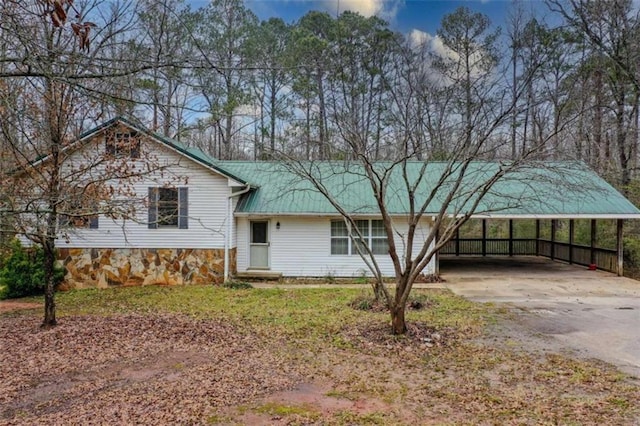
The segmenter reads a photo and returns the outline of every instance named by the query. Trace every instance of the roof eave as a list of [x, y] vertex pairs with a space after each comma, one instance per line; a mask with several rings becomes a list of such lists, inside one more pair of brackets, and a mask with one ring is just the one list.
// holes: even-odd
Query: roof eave
[[[480, 214], [471, 216], [472, 219], [519, 219], [523, 220], [528, 219], [618, 219], [626, 220], [631, 219], [640, 219], [640, 213], [629, 213], [621, 214], [609, 213], [607, 214], [522, 214], [518, 215], [514, 214]], [[290, 217], [341, 217], [341, 213], [335, 212], [249, 212], [237, 211], [233, 214], [237, 217], [245, 217], [258, 216], [263, 217], [267, 216]], [[372, 212], [366, 213], [353, 213], [352, 216], [359, 217], [375, 217], [380, 216], [380, 213]], [[408, 213], [392, 213], [390, 217], [405, 217]], [[436, 214], [428, 214], [424, 213], [423, 217], [432, 218]], [[447, 217], [453, 217], [451, 214]]]
[[562, 214], [480, 214], [472, 215], [471, 218], [478, 219], [640, 219], [640, 213], [590, 213], [568, 214], [564, 213]]

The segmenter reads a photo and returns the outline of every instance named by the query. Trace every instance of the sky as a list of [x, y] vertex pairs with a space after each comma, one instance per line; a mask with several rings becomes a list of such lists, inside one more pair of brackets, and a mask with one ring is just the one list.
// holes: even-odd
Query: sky
[[509, 0], [464, 0], [460, 1], [446, 0], [245, 0], [245, 4], [258, 15], [261, 20], [275, 15], [289, 22], [294, 22], [310, 10], [322, 10], [334, 15], [339, 11], [350, 10], [358, 12], [365, 16], [370, 16], [374, 14], [388, 21], [392, 29], [407, 34], [415, 29], [435, 34], [443, 15], [453, 12], [458, 6], [466, 6], [473, 10], [487, 14], [496, 25], [504, 21], [505, 12], [509, 4]]
[[[293, 23], [310, 10], [320, 10], [335, 15], [340, 11], [349, 10], [358, 12], [365, 16], [376, 15], [388, 21], [392, 29], [407, 35], [416, 30], [435, 35], [443, 16], [452, 12], [460, 6], [466, 6], [475, 12], [480, 12], [489, 16], [493, 25], [502, 27], [504, 32], [506, 25], [506, 19], [512, 0], [244, 0], [246, 6], [254, 12], [260, 20], [265, 20], [271, 17], [279, 17], [288, 23]], [[522, 2], [527, 8], [544, 10], [545, 6], [542, 0], [526, 0]], [[192, 7], [198, 7], [206, 5], [209, 1], [203, 0], [191, 0]]]

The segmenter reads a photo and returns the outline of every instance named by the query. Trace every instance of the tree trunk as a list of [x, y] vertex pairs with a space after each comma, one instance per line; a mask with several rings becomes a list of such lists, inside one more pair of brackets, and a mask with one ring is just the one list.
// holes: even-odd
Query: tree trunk
[[511, 159], [514, 160], [516, 159], [517, 151], [517, 131], [516, 127], [517, 123], [517, 100], [518, 96], [517, 91], [517, 46], [514, 40], [512, 47], [512, 102], [511, 109], [512, 107], [511, 116]]
[[620, 173], [620, 184], [624, 189], [625, 195], [628, 191], [628, 186], [630, 182], [630, 174], [628, 156], [626, 151], [627, 145], [627, 130], [625, 127], [625, 115], [626, 111], [625, 92], [621, 87], [617, 101], [616, 118], [616, 142], [618, 154], [618, 158], [621, 170]]
[[40, 241], [44, 252], [45, 308], [45, 313], [42, 325], [45, 329], [56, 325], [55, 311], [55, 283], [54, 279], [55, 245], [58, 217], [58, 205], [61, 199], [60, 188], [61, 160], [60, 152], [63, 144], [63, 128], [59, 108], [62, 109], [64, 94], [64, 86], [56, 84], [53, 80], [48, 77], [45, 81], [46, 87], [46, 95], [45, 99], [47, 111], [47, 125], [49, 133], [50, 165], [51, 170], [47, 184], [47, 205], [48, 209], [45, 232]]
[[406, 330], [405, 311], [405, 305], [401, 303], [393, 307], [390, 311], [391, 311], [392, 328], [392, 334], [397, 335], [401, 335], [406, 333], [407, 329]]
[[43, 246], [44, 252], [45, 291], [45, 310], [43, 322], [41, 326], [44, 328], [49, 328], [54, 326], [57, 324], [56, 317], [55, 292], [55, 279], [54, 268], [56, 259], [55, 256], [55, 244], [51, 237], [47, 237], [47, 240]]
[[276, 85], [276, 82], [272, 80], [271, 90], [270, 97], [270, 134], [270, 155], [269, 159], [273, 159], [276, 151], [276, 146], [275, 142], [276, 138], [276, 114], [277, 94], [275, 89]]
[[317, 76], [317, 81], [319, 106], [319, 138], [318, 142], [319, 146], [319, 152], [320, 160], [329, 160], [329, 150], [326, 131], [327, 130], [326, 121], [326, 108], [324, 95], [323, 78], [323, 73], [319, 72]]

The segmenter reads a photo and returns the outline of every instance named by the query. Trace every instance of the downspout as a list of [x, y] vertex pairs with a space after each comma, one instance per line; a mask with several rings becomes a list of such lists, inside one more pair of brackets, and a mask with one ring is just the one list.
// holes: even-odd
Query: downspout
[[224, 264], [224, 273], [223, 277], [225, 282], [227, 282], [229, 278], [229, 274], [230, 246], [231, 242], [232, 222], [233, 218], [232, 203], [232, 198], [245, 194], [251, 190], [251, 186], [247, 185], [246, 187], [241, 190], [234, 193], [228, 196], [227, 211], [227, 230], [225, 234]]

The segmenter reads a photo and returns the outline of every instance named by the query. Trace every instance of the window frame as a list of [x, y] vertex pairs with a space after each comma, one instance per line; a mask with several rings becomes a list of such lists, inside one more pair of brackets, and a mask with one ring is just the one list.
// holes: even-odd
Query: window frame
[[179, 218], [180, 200], [178, 188], [172, 188], [162, 187], [157, 189], [156, 210], [156, 219], [158, 228], [177, 228], [179, 225]]
[[[349, 227], [344, 220], [330, 220], [330, 256], [348, 256], [359, 255], [355, 246], [356, 240], [361, 240], [358, 235], [349, 231]], [[374, 235], [374, 229], [381, 229], [379, 228], [374, 228], [374, 225], [382, 226], [384, 232], [384, 225], [382, 219], [356, 219], [355, 222], [362, 235], [362, 239], [369, 248], [374, 256], [388, 254], [388, 239], [385, 231], [384, 234]], [[346, 253], [338, 253], [334, 249], [334, 242], [347, 240]], [[386, 242], [386, 250], [383, 252], [374, 248], [374, 241], [379, 242], [383, 241]], [[339, 224], [340, 229], [346, 230], [345, 235], [338, 235], [334, 234], [334, 226]]]
[[[330, 254], [333, 256], [346, 256], [350, 255], [351, 247], [351, 239], [349, 235], [349, 231], [347, 225], [344, 220], [330, 220]], [[340, 253], [334, 252], [334, 241], [346, 241], [346, 253]], [[339, 225], [344, 231], [344, 235], [334, 235], [334, 225]], [[344, 247], [343, 245], [339, 247]]]
[[[188, 187], [148, 187], [148, 229], [188, 229]], [[176, 193], [175, 223], [164, 223], [160, 215], [161, 203], [168, 204], [168, 200], [160, 200], [161, 193], [169, 190]]]
[[[58, 213], [57, 218], [58, 225], [60, 229], [99, 229], [99, 216], [97, 212], [97, 201], [88, 198], [81, 188], [68, 188], [67, 192], [70, 196], [64, 201], [62, 209], [71, 214]], [[72, 211], [80, 211], [80, 214], [74, 215]]]
[[77, 215], [79, 216], [64, 214], [58, 214], [58, 224], [61, 229], [99, 229], [99, 217], [97, 214], [87, 215]]
[[140, 159], [141, 141], [139, 133], [135, 131], [115, 131], [108, 134], [105, 139], [105, 153], [109, 156], [115, 158], [121, 158]]

